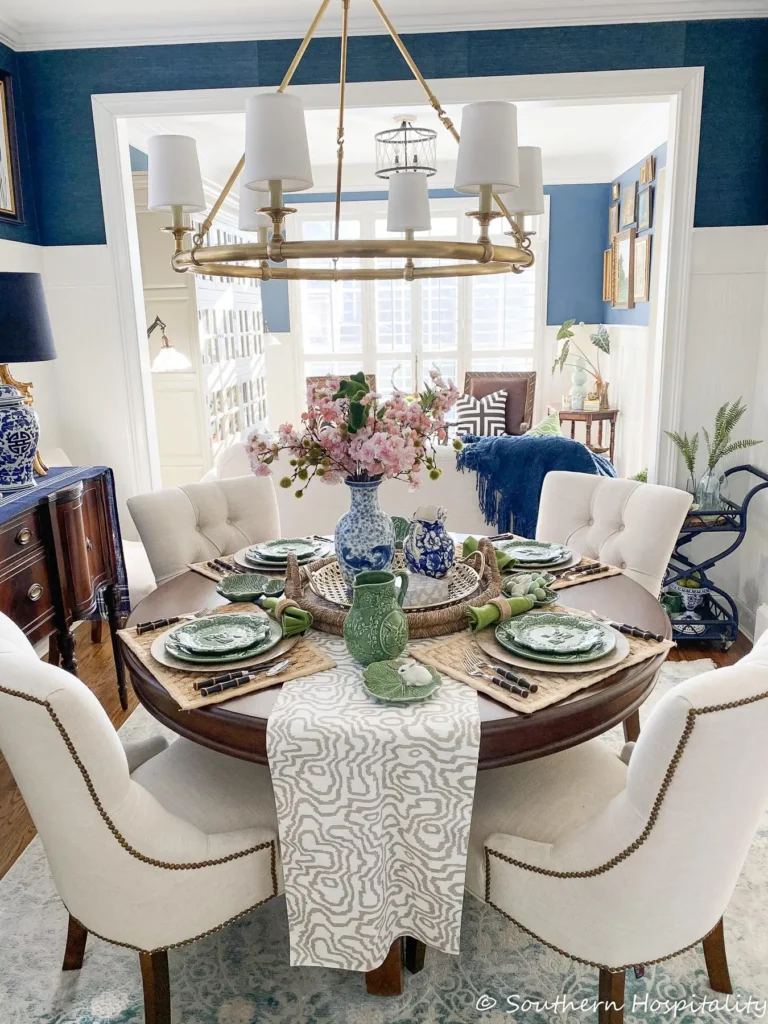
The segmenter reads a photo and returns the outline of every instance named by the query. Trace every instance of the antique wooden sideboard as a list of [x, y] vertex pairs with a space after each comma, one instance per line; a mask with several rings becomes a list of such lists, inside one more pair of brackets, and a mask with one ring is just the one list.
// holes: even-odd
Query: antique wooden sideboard
[[7, 492], [0, 497], [0, 610], [19, 626], [33, 644], [53, 638], [52, 651], [57, 652], [62, 667], [77, 676], [74, 638], [70, 630], [74, 622], [87, 619], [98, 620], [106, 618], [109, 623], [122, 707], [127, 708], [127, 695], [117, 632], [129, 610], [124, 563], [111, 470], [105, 467], [60, 467], [39, 479], [36, 488], [14, 493]]

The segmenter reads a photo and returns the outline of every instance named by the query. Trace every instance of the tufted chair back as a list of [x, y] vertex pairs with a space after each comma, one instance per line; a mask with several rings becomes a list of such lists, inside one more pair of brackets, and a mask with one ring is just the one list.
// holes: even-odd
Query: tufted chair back
[[[491, 901], [504, 907], [505, 891], [515, 895], [515, 919], [551, 943], [587, 961], [610, 966], [653, 963], [700, 941], [717, 924], [730, 898], [768, 798], [768, 746], [764, 739], [768, 725], [768, 636], [748, 655], [731, 667], [709, 671], [677, 685], [660, 700], [639, 737], [629, 763], [625, 787], [596, 817], [549, 844], [496, 834], [486, 839], [486, 847], [511, 858], [510, 863], [491, 856]], [[537, 919], [544, 904], [554, 909], [545, 935]], [[508, 864], [521, 866], [522, 874], [512, 877]]]
[[139, 495], [128, 499], [128, 507], [146, 550], [158, 585], [185, 571], [188, 564], [230, 554], [250, 543], [280, 537], [280, 521], [272, 477], [248, 476], [192, 484]]
[[669, 487], [578, 473], [554, 471], [547, 474], [542, 488], [536, 534], [536, 539], [566, 544], [582, 555], [622, 568], [626, 574], [655, 596], [659, 594], [667, 565], [691, 502], [691, 496], [684, 491]]

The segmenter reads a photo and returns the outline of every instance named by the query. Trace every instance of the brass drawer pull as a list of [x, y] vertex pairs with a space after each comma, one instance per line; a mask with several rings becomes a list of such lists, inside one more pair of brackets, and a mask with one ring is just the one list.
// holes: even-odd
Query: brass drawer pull
[[19, 529], [15, 537], [15, 542], [22, 546], [27, 545], [32, 539], [32, 532], [26, 527]]
[[27, 597], [32, 601], [38, 601], [42, 597], [44, 590], [43, 586], [38, 583], [34, 583], [28, 590]]

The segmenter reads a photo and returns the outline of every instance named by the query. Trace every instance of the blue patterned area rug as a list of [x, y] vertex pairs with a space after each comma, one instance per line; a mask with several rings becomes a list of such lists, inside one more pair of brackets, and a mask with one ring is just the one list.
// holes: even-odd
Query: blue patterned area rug
[[[466, 897], [460, 958], [428, 952], [425, 970], [416, 976], [405, 975], [405, 993], [399, 998], [367, 997], [362, 976], [350, 972], [289, 968], [284, 904], [281, 898], [224, 931], [169, 954], [174, 1024], [550, 1024], [554, 1021], [596, 1023], [596, 1014], [588, 1008], [597, 998], [597, 974], [540, 945], [481, 902]], [[143, 1015], [138, 955], [90, 937], [82, 971], [61, 974], [67, 916], [55, 892], [40, 842], [35, 839], [0, 884], [0, 1024], [143, 1024]], [[757, 835], [726, 917], [726, 938], [736, 996], [729, 1003], [709, 989], [701, 949], [647, 969], [643, 979], [628, 975], [626, 1024], [735, 1024], [765, 1018], [768, 995], [768, 817]], [[668, 663], [649, 706], [672, 685], [712, 666], [708, 661]], [[123, 735], [135, 737], [160, 728], [139, 708], [124, 727]], [[614, 730], [606, 740], [620, 748], [622, 736]], [[702, 999], [720, 1000], [702, 1008]]]

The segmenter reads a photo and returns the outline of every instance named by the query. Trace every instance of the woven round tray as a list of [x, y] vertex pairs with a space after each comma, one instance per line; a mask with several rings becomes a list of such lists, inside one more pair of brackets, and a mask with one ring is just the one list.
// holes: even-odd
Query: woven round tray
[[[486, 562], [479, 581], [479, 588], [472, 597], [442, 607], [419, 610], [404, 609], [408, 622], [410, 639], [419, 639], [449, 635], [467, 628], [467, 607], [484, 605], [501, 594], [501, 578], [496, 562], [493, 546], [487, 538], [482, 538], [478, 549], [484, 556]], [[312, 576], [336, 561], [335, 555], [300, 567], [294, 555], [289, 555], [286, 576], [285, 597], [293, 600], [313, 615], [314, 627], [324, 632], [341, 636], [348, 605], [342, 606], [319, 595], [312, 588], [310, 582]]]
[[[447, 575], [449, 597], [444, 600], [422, 605], [405, 606], [404, 611], [416, 611], [443, 608], [468, 599], [477, 591], [481, 581], [481, 574], [484, 563], [482, 558], [475, 557], [480, 553], [476, 551], [470, 559], [456, 562]], [[344, 608], [352, 607], [351, 597], [337, 560], [333, 559], [321, 568], [311, 573], [309, 585], [316, 595]], [[397, 571], [407, 568], [402, 551], [396, 551], [392, 571]], [[470, 562], [477, 564], [476, 570]]]

